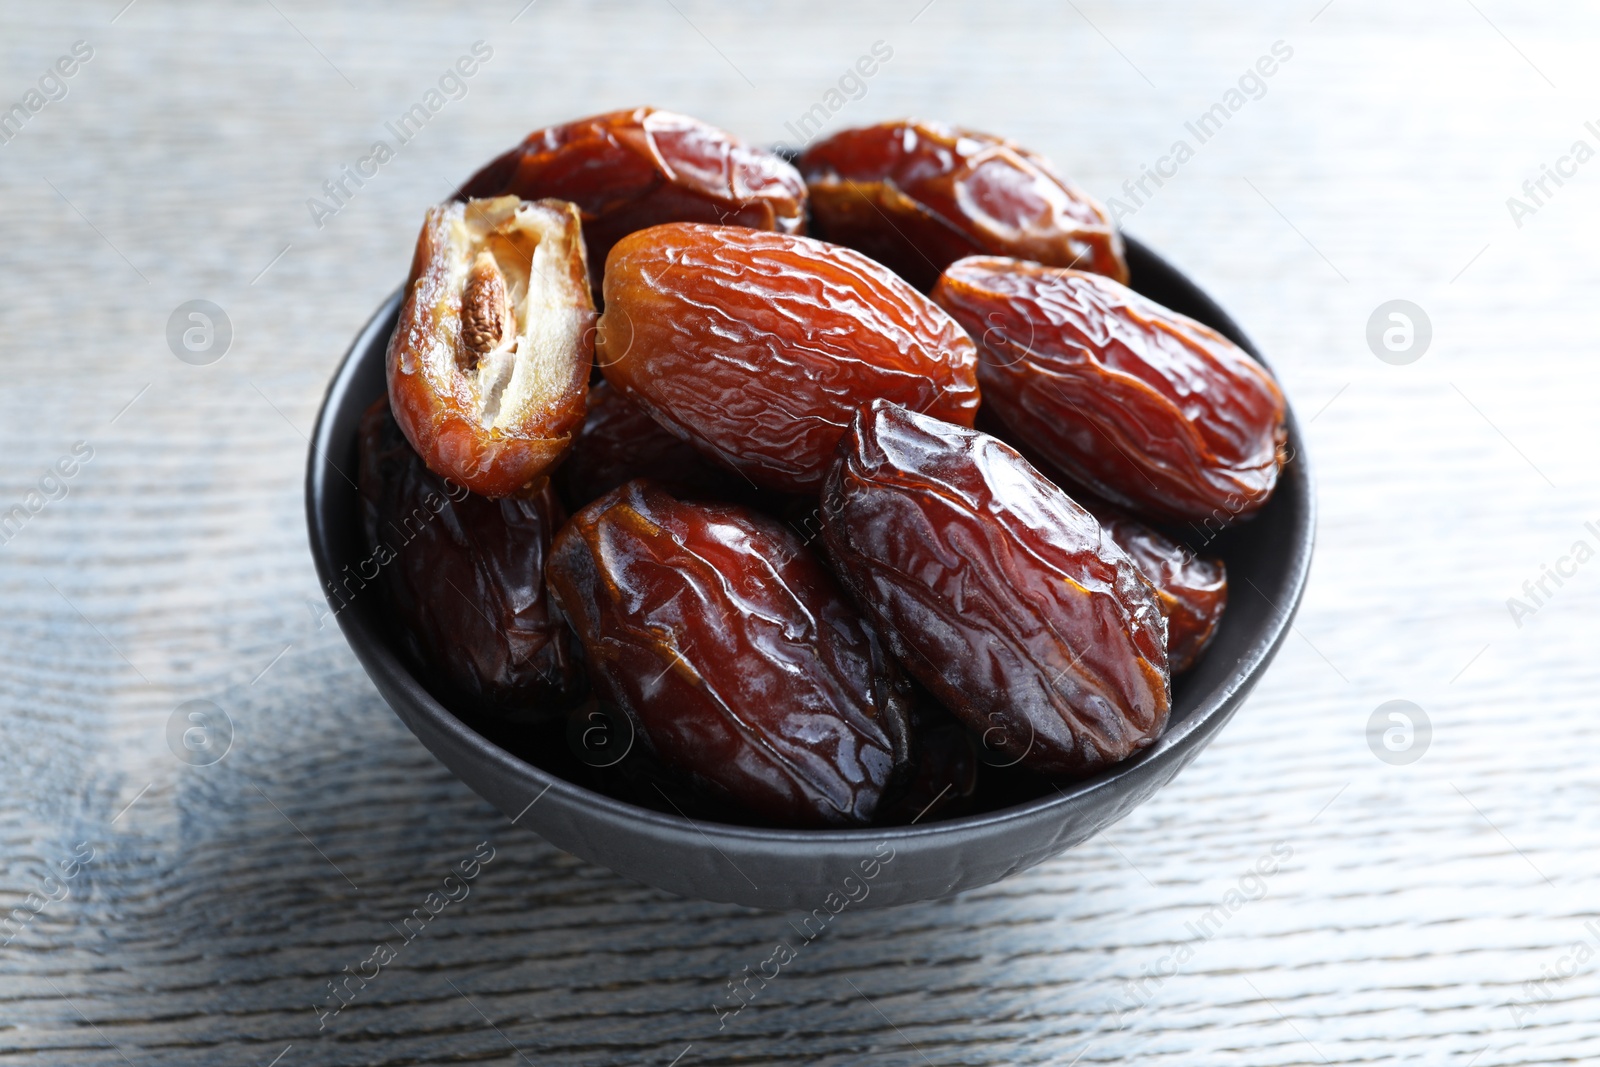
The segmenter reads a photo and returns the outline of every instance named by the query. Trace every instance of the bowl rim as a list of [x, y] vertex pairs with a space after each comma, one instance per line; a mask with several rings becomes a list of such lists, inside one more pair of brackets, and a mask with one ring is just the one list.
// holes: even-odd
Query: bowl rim
[[[1092, 776], [1064, 785], [1052, 782], [1054, 793], [1000, 809], [915, 825], [799, 829], [723, 823], [652, 810], [600, 793], [525, 761], [473, 729], [436, 698], [376, 629], [363, 626], [360, 613], [336, 610], [335, 619], [367, 672], [381, 671], [385, 683], [407, 692], [415, 708], [456, 742], [534, 789], [529, 807], [552, 791], [599, 814], [633, 820], [672, 834], [692, 830], [715, 846], [717, 838], [750, 846], [783, 848], [864, 843], [962, 837], [1040, 818], [1056, 807], [1063, 813], [1143, 765], [1183, 752], [1188, 737], [1208, 727], [1214, 718], [1229, 716], [1285, 641], [1306, 589], [1316, 533], [1315, 481], [1296, 416], [1285, 395], [1287, 442], [1304, 485], [1305, 504], [1290, 563], [1291, 603], [1274, 605], [1274, 617], [1249, 650], [1183, 720], [1162, 733], [1154, 744]], [[322, 398], [308, 448], [305, 493], [310, 550], [324, 596], [334, 582], [333, 553], [328, 536], [324, 486], [330, 475], [345, 477], [328, 457], [341, 444], [331, 440], [334, 418], [360, 369], [362, 355], [379, 345], [384, 349], [406, 287], [403, 283], [377, 307], [344, 353]], [[1271, 366], [1235, 321], [1185, 274], [1137, 238], [1122, 233], [1130, 252], [1173, 274], [1187, 284], [1221, 331], [1270, 372]], [[373, 679], [390, 708], [384, 685]]]

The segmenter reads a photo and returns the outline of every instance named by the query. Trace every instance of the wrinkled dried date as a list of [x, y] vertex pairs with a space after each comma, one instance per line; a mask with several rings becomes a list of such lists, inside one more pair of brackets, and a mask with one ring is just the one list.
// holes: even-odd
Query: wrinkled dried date
[[1217, 528], [1260, 509], [1275, 487], [1286, 436], [1286, 404], [1271, 375], [1238, 346], [1207, 326], [1169, 310], [1107, 278], [1090, 273], [1056, 270], [1017, 260], [975, 256], [950, 265], [935, 288], [932, 297], [966, 328], [980, 346], [979, 376], [987, 409], [1050, 463], [1104, 498], [1156, 519], [1204, 521]]
[[887, 269], [851, 250], [804, 238], [730, 227], [675, 223], [630, 235], [614, 247], [605, 274], [606, 307], [597, 339], [596, 355], [607, 381], [705, 454], [767, 489], [814, 494], [855, 411], [864, 402], [881, 397], [969, 427], [978, 407], [974, 344], [949, 316]]
[[482, 709], [523, 718], [553, 715], [582, 689], [582, 675], [566, 626], [552, 612], [544, 585], [543, 567], [555, 530], [565, 517], [549, 486], [535, 496], [490, 500], [429, 471], [401, 433], [384, 397], [368, 408], [361, 423], [359, 482], [368, 541], [373, 554], [357, 568], [357, 581], [383, 580], [411, 652]]
[[1170, 705], [1164, 624], [1154, 590], [1091, 515], [996, 438], [878, 402], [860, 411], [823, 491], [824, 542], [845, 585], [883, 629], [885, 640], [910, 673], [978, 734], [991, 752], [1004, 752], [1025, 767], [1051, 774], [1085, 774], [1125, 758], [1154, 741], [1165, 723]]
[[911, 771], [906, 787], [881, 807], [874, 822], [891, 825], [920, 823], [961, 814], [968, 808], [977, 786], [979, 760], [972, 735], [963, 724], [920, 692], [921, 699], [914, 698], [911, 719]]
[[984, 253], [1019, 257], [1057, 266], [1094, 270], [1125, 282], [1128, 277], [1121, 239], [1103, 208], [1094, 199], [1056, 174], [1046, 160], [1004, 139], [937, 123], [905, 120], [846, 130], [808, 148], [798, 162], [809, 188], [815, 236], [853, 247], [887, 265], [926, 292], [943, 268], [961, 257]]
[[397, 423], [431, 470], [485, 496], [504, 497], [530, 488], [561, 458], [583, 416], [592, 356], [594, 314], [576, 208], [561, 201], [524, 202], [512, 197], [447, 204], [429, 210], [417, 244], [405, 300], [386, 356], [389, 393]]
[[780, 157], [750, 145], [721, 130], [687, 116], [645, 107], [604, 114], [532, 132], [520, 145], [485, 166], [462, 186], [462, 197], [516, 195], [529, 200], [551, 197], [574, 202], [582, 213], [594, 290], [599, 293], [602, 273], [611, 246], [631, 232], [666, 222], [689, 221], [720, 223], [788, 233], [804, 233], [806, 189], [797, 171]]
[[711, 790], [764, 817], [792, 825], [858, 824], [871, 818], [886, 787], [908, 761], [907, 698], [878, 639], [845, 598], [825, 568], [782, 526], [743, 507], [682, 502], [646, 481], [632, 481], [579, 510], [557, 536], [546, 570], [551, 593], [580, 637], [595, 690], [632, 716], [642, 738], [667, 766], [693, 775]]
[[737, 474], [710, 463], [691, 445], [670, 433], [647, 413], [603, 380], [589, 390], [587, 417], [556, 477], [566, 502], [575, 509], [634, 478], [648, 478], [681, 495], [737, 499], [749, 493], [749, 484]]
[[1227, 603], [1226, 569], [1221, 559], [1197, 556], [1185, 546], [1150, 527], [1104, 505], [1088, 505], [1089, 509], [1112, 539], [1127, 553], [1154, 587], [1168, 628], [1168, 662], [1173, 675], [1192, 669], [1214, 637]]

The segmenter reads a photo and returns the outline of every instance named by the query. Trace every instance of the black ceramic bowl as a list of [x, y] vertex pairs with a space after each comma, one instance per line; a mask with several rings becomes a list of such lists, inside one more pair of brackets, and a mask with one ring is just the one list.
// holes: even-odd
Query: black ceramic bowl
[[[418, 738], [463, 781], [515, 822], [536, 831], [558, 847], [628, 877], [685, 896], [773, 909], [816, 910], [847, 896], [858, 906], [885, 906], [933, 898], [990, 883], [1056, 855], [1122, 817], [1176, 775], [1225, 724], [1247, 696], [1284, 640], [1306, 583], [1314, 535], [1314, 490], [1298, 426], [1289, 413], [1290, 458], [1273, 499], [1253, 520], [1223, 533], [1204, 547], [1227, 560], [1231, 599], [1213, 646], [1196, 669], [1175, 681], [1172, 713], [1165, 735], [1136, 757], [1086, 780], [1046, 790], [1041, 797], [983, 813], [920, 825], [849, 830], [785, 830], [694, 820], [633, 805], [586, 788], [519, 757], [466, 724], [427, 689], [392, 636], [381, 595], [355, 597], [336, 617], [347, 639], [383, 697]], [[384, 355], [401, 298], [398, 293], [383, 304], [359, 335], [333, 377], [315, 428], [308, 460], [307, 507], [311, 550], [325, 590], [345, 566], [367, 557], [357, 488], [357, 428], [364, 409], [385, 390]], [[1129, 237], [1127, 251], [1135, 290], [1218, 329], [1260, 359], [1254, 347], [1230, 318], [1191, 281], [1147, 247]]]

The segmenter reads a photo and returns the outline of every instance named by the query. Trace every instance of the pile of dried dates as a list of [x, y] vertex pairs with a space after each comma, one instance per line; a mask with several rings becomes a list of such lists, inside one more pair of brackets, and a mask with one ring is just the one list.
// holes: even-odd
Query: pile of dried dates
[[1221, 334], [1130, 290], [1122, 240], [1101, 206], [1035, 154], [998, 137], [915, 120], [839, 132], [789, 161], [690, 117], [641, 107], [534, 132], [426, 214], [387, 358], [387, 390], [362, 424], [360, 492], [398, 636], [447, 705], [539, 763], [656, 809], [794, 828], [901, 824], [973, 811], [975, 793], [1090, 776], [1151, 746], [1168, 721], [1174, 674], [1193, 668], [1216, 633], [1228, 598], [1223, 563], [1193, 552], [1172, 530], [1216, 530], [1260, 510], [1285, 463], [1286, 401], [1268, 372]]

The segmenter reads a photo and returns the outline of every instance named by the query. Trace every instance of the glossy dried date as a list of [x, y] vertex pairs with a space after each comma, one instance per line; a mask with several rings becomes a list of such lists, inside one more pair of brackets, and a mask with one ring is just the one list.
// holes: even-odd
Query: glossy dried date
[[810, 191], [814, 235], [853, 247], [886, 264], [925, 292], [949, 263], [966, 256], [987, 253], [1100, 272], [1124, 282], [1128, 277], [1121, 239], [1101, 204], [1054, 172], [1049, 162], [1005, 139], [931, 122], [906, 120], [843, 131], [806, 149], [798, 163]]
[[814, 240], [732, 227], [674, 223], [628, 236], [613, 249], [605, 275], [606, 308], [597, 338], [597, 358], [607, 380], [675, 433], [760, 487], [814, 494], [857, 407], [882, 397], [969, 427], [979, 405], [974, 344], [947, 314], [887, 269], [854, 251]]
[[711, 791], [771, 821], [793, 825], [859, 824], [871, 818], [885, 789], [908, 761], [907, 701], [883, 647], [818, 560], [782, 525], [739, 506], [681, 502], [650, 482], [632, 481], [579, 510], [557, 536], [546, 570], [551, 592], [582, 641], [595, 692], [624, 710], [665, 765], [694, 776]]
[[975, 256], [950, 265], [932, 294], [978, 341], [985, 408], [1052, 465], [1106, 499], [1158, 519], [1204, 521], [1215, 528], [1259, 510], [1275, 487], [1287, 433], [1285, 399], [1270, 374], [1238, 346], [1207, 326], [1172, 311], [1107, 278], [1090, 273], [1054, 270], [1019, 260]]
[[920, 692], [913, 700], [911, 723], [911, 771], [906, 787], [880, 808], [875, 823], [891, 825], [922, 823], [963, 814], [969, 807], [978, 782], [979, 755], [972, 735], [961, 722]]
[[566, 516], [548, 486], [535, 496], [490, 500], [430, 471], [400, 432], [383, 397], [365, 411], [360, 430], [360, 488], [370, 556], [357, 566], [354, 579], [359, 585], [380, 579], [387, 586], [403, 637], [413, 655], [481, 709], [521, 718], [554, 716], [582, 690], [582, 675], [566, 625], [553, 613], [545, 589], [543, 565], [556, 529]]
[[388, 388], [395, 417], [405, 435], [433, 471], [485, 496], [504, 497], [532, 488], [562, 456], [585, 414], [585, 395], [592, 362], [594, 314], [577, 211], [571, 204], [550, 200], [531, 203], [504, 197], [447, 204], [430, 209], [419, 237], [405, 299], [387, 353]]
[[1091, 516], [1009, 447], [992, 437], [878, 401], [860, 411], [823, 491], [824, 542], [845, 585], [883, 629], [885, 640], [909, 672], [978, 734], [990, 752], [1004, 753], [1027, 768], [1050, 774], [1085, 774], [1128, 757], [1157, 738], [1170, 706], [1164, 622], [1152, 587]]
[[1221, 559], [1197, 556], [1185, 546], [1154, 529], [1114, 509], [1094, 504], [1088, 507], [1109, 536], [1125, 551], [1155, 588], [1163, 615], [1167, 618], [1169, 668], [1174, 675], [1192, 669], [1213, 639], [1226, 606], [1228, 592], [1225, 565]]
[[781, 158], [689, 116], [643, 107], [600, 115], [532, 132], [521, 144], [484, 167], [461, 187], [463, 197], [484, 197], [511, 194], [530, 200], [551, 197], [574, 202], [582, 213], [594, 290], [599, 293], [603, 268], [612, 245], [631, 232], [671, 221], [694, 221], [736, 225], [787, 233], [804, 233], [806, 189], [797, 171]]
[[648, 478], [681, 495], [737, 499], [748, 493], [749, 484], [737, 475], [707, 461], [693, 446], [673, 435], [604, 380], [589, 390], [587, 417], [556, 477], [566, 502], [575, 509], [634, 478]]

